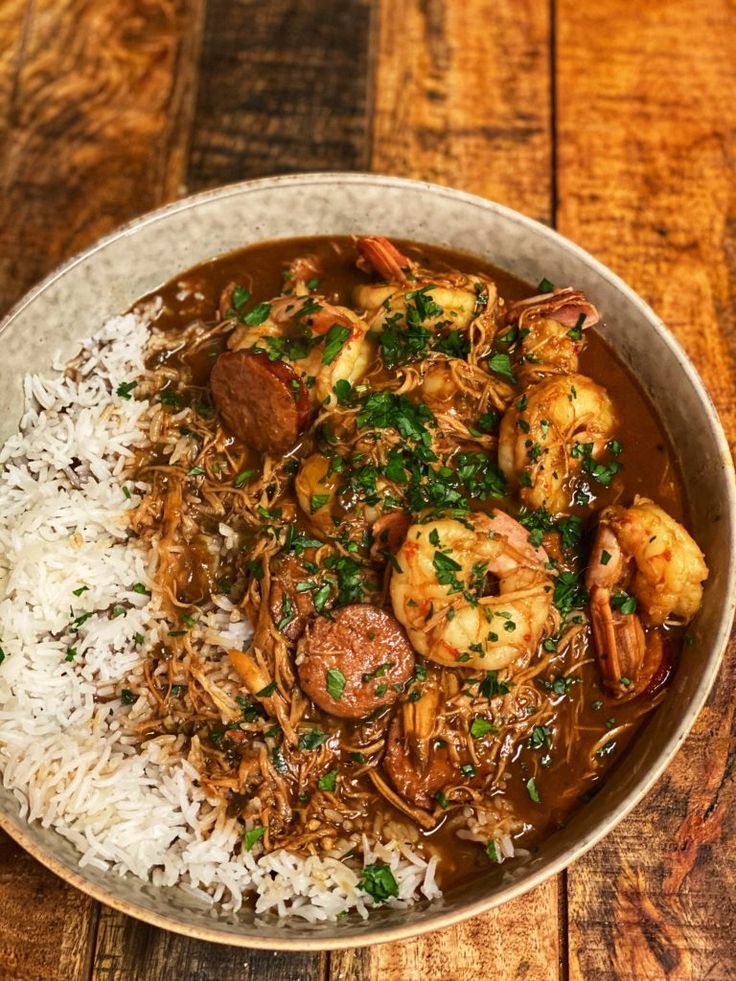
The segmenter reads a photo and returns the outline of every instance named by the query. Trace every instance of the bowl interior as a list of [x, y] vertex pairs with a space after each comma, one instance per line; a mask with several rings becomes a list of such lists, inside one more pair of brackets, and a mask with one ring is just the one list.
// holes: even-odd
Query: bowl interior
[[299, 949], [335, 947], [393, 939], [434, 928], [502, 903], [570, 863], [618, 822], [656, 779], [687, 733], [712, 684], [734, 612], [734, 511], [733, 466], [716, 414], [692, 367], [652, 311], [616, 277], [580, 249], [543, 226], [482, 199], [430, 185], [366, 175], [307, 175], [247, 183], [205, 193], [156, 212], [119, 231], [57, 271], [19, 303], [2, 326], [0, 374], [0, 440], [14, 431], [21, 412], [21, 378], [28, 371], [48, 372], [52, 356], [70, 357], [107, 316], [126, 310], [135, 300], [182, 271], [213, 256], [262, 240], [302, 235], [380, 233], [452, 248], [480, 256], [520, 277], [535, 282], [542, 278], [584, 289], [604, 314], [603, 334], [634, 373], [655, 406], [673, 443], [684, 474], [693, 531], [711, 568], [703, 606], [666, 700], [599, 794], [561, 831], [551, 836], [533, 857], [511, 862], [432, 904], [419, 905], [407, 911], [379, 910], [368, 921], [316, 925], [254, 921], [251, 912], [231, 920], [218, 919], [179, 889], [156, 889], [140, 881], [78, 868], [75, 849], [52, 831], [19, 822], [16, 802], [8, 790], [0, 789], [0, 823], [31, 852], [78, 887], [131, 914], [166, 927], [226, 943]]

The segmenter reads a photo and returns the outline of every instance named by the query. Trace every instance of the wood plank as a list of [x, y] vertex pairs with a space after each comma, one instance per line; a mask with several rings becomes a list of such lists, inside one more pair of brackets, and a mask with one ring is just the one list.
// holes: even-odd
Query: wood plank
[[550, 888], [544, 886], [491, 912], [454, 927], [404, 942], [333, 953], [330, 958], [330, 981], [403, 981], [407, 979], [434, 978], [444, 981], [474, 981], [481, 978], [491, 978], [495, 981], [509, 981], [514, 978], [551, 979], [558, 976], [559, 953], [556, 929], [558, 915], [557, 896], [553, 881]]
[[111, 0], [102, 7], [93, 0], [35, 0], [27, 23], [23, 59], [14, 81], [13, 102], [0, 158], [0, 303], [1, 310], [62, 259], [66, 258], [118, 224], [175, 196], [179, 189], [194, 82], [193, 71], [199, 44], [201, 0]]
[[447, 3], [442, 0], [381, 0], [374, 106], [372, 170], [448, 184], [491, 198], [545, 222], [550, 222], [551, 172], [549, 30], [548, 5], [529, 0], [473, 0], [463, 3]]
[[3, 925], [0, 931], [0, 977], [9, 981], [35, 981], [42, 978], [81, 981], [89, 976], [97, 918], [97, 904], [50, 873], [4, 834], [0, 834], [0, 903]]
[[[0, 225], [0, 309], [4, 309], [51, 267], [125, 220], [174, 196], [181, 182], [188, 118], [193, 107], [193, 70], [199, 45], [201, 0], [162, 0], [154, 6], [142, 0], [111, 0], [102, 8], [92, 0], [36, 0], [32, 5], [8, 0], [0, 5]], [[0, 903], [4, 912], [0, 945], [0, 976], [11, 979], [63, 978], [68, 981], [90, 977], [98, 905], [51, 874], [6, 838], [0, 835]]]
[[[659, 312], [689, 352], [716, 401], [730, 439], [736, 438], [736, 300], [730, 286], [736, 273], [736, 216], [733, 145], [736, 115], [732, 97], [733, 53], [736, 48], [736, 11], [728, 0], [637, 5], [635, 17], [618, 2], [586, 4], [558, 0], [558, 95], [559, 227], [623, 275]], [[718, 684], [687, 743], [653, 793], [618, 830], [569, 871], [571, 978], [616, 977], [727, 978], [736, 974], [732, 939], [736, 922], [736, 786], [733, 781], [736, 666], [733, 646]]]
[[194, 940], [158, 929], [103, 908], [101, 913], [97, 953], [90, 981], [154, 981], [177, 978], [201, 981], [319, 981], [323, 977], [326, 954], [287, 954], [265, 951], [255, 951], [218, 945]]
[[[548, 5], [526, 2], [482, 0], [453, 4], [430, 0], [381, 0], [377, 39], [371, 167], [375, 171], [436, 181], [490, 197], [549, 223], [552, 218]], [[558, 976], [560, 951], [559, 880], [552, 880], [533, 892], [490, 913], [443, 931], [404, 942], [331, 954], [330, 977], [334, 981], [402, 981], [406, 978], [440, 978], [444, 981], [463, 981], [483, 977], [503, 979], [521, 977], [552, 979]]]
[[366, 170], [368, 165], [368, 141], [369, 43], [372, 0], [209, 0], [194, 134], [188, 178], [190, 191], [239, 180], [282, 173], [328, 170]]

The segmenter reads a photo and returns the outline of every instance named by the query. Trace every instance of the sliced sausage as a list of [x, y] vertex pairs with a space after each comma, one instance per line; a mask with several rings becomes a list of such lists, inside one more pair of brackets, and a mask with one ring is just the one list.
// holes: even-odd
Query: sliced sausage
[[429, 757], [425, 760], [415, 759], [404, 733], [400, 713], [397, 713], [389, 728], [383, 765], [398, 793], [411, 803], [424, 808], [431, 808], [434, 802], [436, 793], [447, 785], [457, 782], [458, 773], [450, 758], [446, 744], [429, 743]]
[[293, 369], [282, 361], [270, 361], [265, 353], [241, 350], [225, 352], [218, 357], [213, 368], [210, 381], [213, 398], [224, 426], [230, 434], [258, 451], [279, 454], [291, 448], [307, 424], [310, 410], [310, 398], [307, 388]]
[[363, 718], [395, 701], [414, 670], [414, 652], [400, 624], [389, 614], [371, 604], [356, 604], [343, 607], [333, 612], [332, 619], [318, 617], [308, 627], [298, 646], [298, 673], [303, 690], [323, 710], [337, 717], [354, 719]]

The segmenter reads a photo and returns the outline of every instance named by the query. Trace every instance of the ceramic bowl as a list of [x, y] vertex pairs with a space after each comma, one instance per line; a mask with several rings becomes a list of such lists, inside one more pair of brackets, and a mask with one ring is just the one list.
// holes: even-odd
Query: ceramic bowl
[[112, 314], [118, 313], [178, 273], [213, 256], [263, 240], [318, 234], [380, 233], [473, 253], [531, 283], [543, 277], [584, 290], [605, 315], [601, 332], [633, 372], [656, 407], [678, 456], [684, 474], [693, 533], [705, 552], [711, 572], [701, 612], [692, 627], [694, 643], [686, 649], [663, 707], [652, 715], [627, 756], [595, 798], [532, 856], [504, 864], [434, 903], [422, 903], [408, 910], [377, 910], [368, 920], [316, 925], [255, 919], [247, 912], [236, 921], [218, 919], [176, 889], [157, 889], [140, 881], [79, 868], [73, 847], [52, 831], [19, 821], [17, 803], [8, 791], [0, 790], [0, 824], [10, 835], [57, 874], [99, 900], [150, 923], [207, 940], [261, 948], [315, 950], [397, 940], [474, 916], [525, 892], [571, 863], [615, 827], [651, 787], [683, 742], [714, 681], [733, 617], [736, 570], [734, 551], [735, 512], [733, 466], [717, 414], [691, 363], [656, 315], [629, 287], [583, 250], [542, 225], [486, 200], [439, 186], [374, 175], [317, 174], [274, 178], [229, 186], [188, 198], [145, 216], [109, 236], [50, 275], [15, 307], [2, 325], [0, 375], [0, 439], [5, 439], [16, 427], [21, 408], [21, 376], [29, 370], [48, 371], [53, 351], [72, 357], [80, 341]]

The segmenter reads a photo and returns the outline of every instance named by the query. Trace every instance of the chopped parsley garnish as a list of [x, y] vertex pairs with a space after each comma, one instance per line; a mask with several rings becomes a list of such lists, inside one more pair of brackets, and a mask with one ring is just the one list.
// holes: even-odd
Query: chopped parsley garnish
[[326, 493], [324, 494], [312, 494], [310, 500], [310, 511], [313, 515], [317, 511], [326, 506], [330, 499], [330, 494]]
[[488, 839], [486, 847], [486, 852], [487, 856], [491, 862], [498, 863], [500, 860], [496, 843], [494, 839]]
[[240, 488], [255, 475], [256, 471], [251, 469], [242, 471], [235, 476], [233, 483], [236, 488]]
[[625, 615], [629, 615], [635, 613], [637, 608], [637, 602], [636, 598], [626, 593], [621, 593], [611, 597], [611, 607]]
[[[143, 583], [137, 582], [132, 585], [131, 590], [136, 593], [140, 595], [150, 595], [148, 590]], [[75, 590], [75, 594], [79, 595], [78, 594]]]
[[85, 592], [89, 590], [89, 586], [84, 585], [72, 591], [74, 596], [79, 597]]
[[332, 792], [336, 790], [338, 773], [337, 769], [332, 769], [318, 779], [317, 787], [321, 790]]
[[301, 734], [298, 743], [299, 750], [306, 751], [310, 751], [316, 749], [328, 739], [328, 734], [316, 727], [306, 732]]
[[196, 466], [187, 471], [187, 476], [202, 476], [205, 472], [204, 468], [200, 466]]
[[344, 692], [346, 684], [346, 679], [343, 673], [337, 669], [329, 669], [326, 675], [326, 689], [331, 698], [336, 701], [340, 701]]
[[498, 353], [491, 356], [487, 362], [488, 368], [493, 372], [512, 384], [516, 384], [517, 380], [512, 368], [510, 356], [504, 353]]
[[277, 625], [277, 629], [282, 633], [296, 618], [296, 609], [289, 595], [285, 593], [283, 596], [282, 607], [282, 615]]
[[511, 690], [507, 683], [498, 681], [498, 675], [496, 671], [487, 671], [484, 679], [480, 682], [479, 689], [479, 694], [489, 700], [496, 697], [508, 694]]
[[281, 748], [277, 746], [272, 749], [271, 754], [272, 762], [278, 773], [285, 774], [289, 771]]
[[351, 333], [351, 328], [343, 324], [335, 323], [330, 328], [326, 336], [322, 359], [322, 365], [329, 365], [336, 359]]
[[255, 693], [256, 697], [263, 698], [267, 698], [272, 696], [277, 689], [277, 685], [276, 681], [273, 681], [267, 685], [263, 688]]
[[497, 733], [499, 730], [497, 726], [482, 717], [476, 716], [473, 721], [470, 727], [470, 734], [475, 739], [480, 739], [490, 733]]
[[448, 799], [446, 795], [442, 789], [440, 789], [434, 794], [435, 799], [442, 809], [447, 809], [449, 805]]
[[536, 785], [535, 778], [530, 778], [526, 784], [527, 791], [530, 798], [534, 803], [540, 803], [540, 797]]
[[137, 701], [138, 695], [126, 688], [127, 689], [122, 689], [120, 697], [122, 704], [127, 705], [131, 705]]
[[266, 829], [261, 826], [257, 826], [244, 833], [243, 843], [245, 851], [251, 851], [254, 845], [265, 835]]
[[66, 652], [65, 659], [66, 662], [72, 662], [77, 655], [78, 652], [76, 647], [69, 647]]
[[545, 747], [551, 749], [552, 741], [552, 730], [548, 727], [544, 725], [535, 725], [532, 730], [528, 743], [529, 748], [536, 749]]
[[466, 778], [471, 779], [476, 776], [476, 771], [474, 765], [471, 763], [465, 763], [460, 768], [462, 773]]
[[271, 310], [271, 305], [267, 302], [257, 304], [251, 311], [240, 317], [241, 322], [249, 326], [259, 326], [269, 317]]
[[562, 572], [556, 578], [554, 587], [553, 600], [555, 607], [564, 615], [569, 614], [572, 610], [583, 606], [587, 598], [587, 593], [581, 585], [577, 575], [572, 572]]
[[363, 868], [358, 884], [358, 888], [372, 897], [376, 903], [382, 903], [393, 897], [398, 897], [399, 893], [398, 884], [389, 866], [382, 862], [376, 862]]
[[464, 586], [458, 579], [456, 575], [457, 571], [461, 570], [462, 566], [452, 558], [449, 554], [439, 551], [435, 551], [433, 558], [433, 564], [435, 571], [437, 580], [440, 585], [447, 585], [451, 587], [450, 593], [462, 591]]
[[124, 496], [125, 496], [127, 500], [131, 500], [132, 496], [130, 490], [127, 486], [123, 486], [122, 488], [122, 492]]
[[131, 382], [123, 382], [119, 384], [116, 390], [116, 394], [120, 397], [126, 400], [130, 400], [132, 391], [137, 387], [137, 381], [133, 381]]
[[539, 282], [537, 289], [538, 293], [551, 293], [554, 289], [554, 284], [550, 280], [545, 277]]
[[236, 286], [232, 293], [232, 303], [233, 307], [236, 311], [241, 309], [251, 298], [251, 294], [249, 290], [241, 286]]

